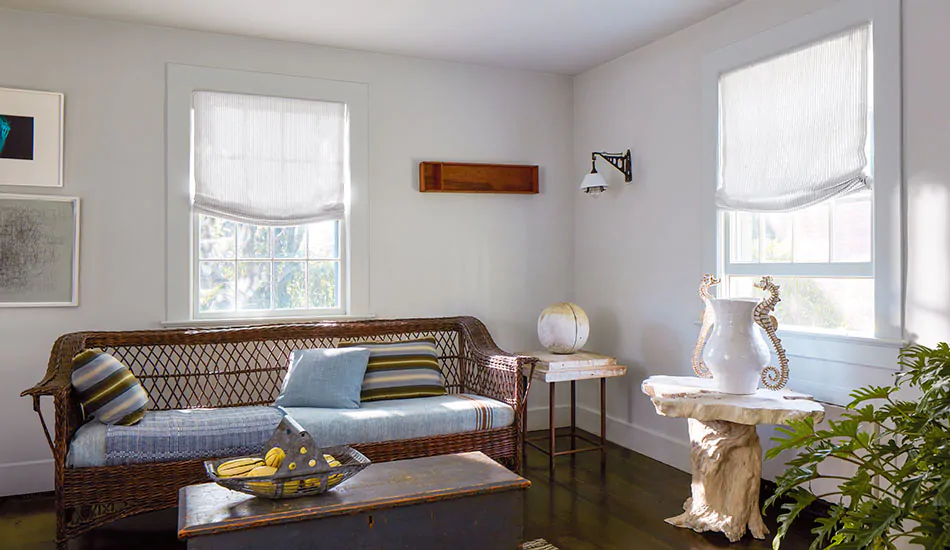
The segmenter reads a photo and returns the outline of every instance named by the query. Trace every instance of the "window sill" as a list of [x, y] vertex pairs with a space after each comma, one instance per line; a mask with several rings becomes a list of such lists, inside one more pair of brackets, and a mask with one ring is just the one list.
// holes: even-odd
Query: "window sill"
[[369, 314], [365, 315], [335, 315], [313, 316], [283, 317], [263, 317], [208, 319], [200, 319], [180, 321], [164, 321], [160, 324], [166, 328], [194, 328], [217, 327], [235, 327], [253, 325], [292, 324], [325, 321], [354, 321], [374, 319], [376, 315]]

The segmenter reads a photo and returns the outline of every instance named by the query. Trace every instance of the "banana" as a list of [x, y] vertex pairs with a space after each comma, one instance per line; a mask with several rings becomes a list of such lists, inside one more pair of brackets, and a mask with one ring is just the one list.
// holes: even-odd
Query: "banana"
[[[328, 477], [328, 489], [333, 487], [341, 482], [343, 478], [343, 474], [333, 474]], [[331, 467], [339, 467], [343, 465], [333, 456], [328, 454], [324, 454], [324, 458]]]
[[288, 481], [283, 484], [282, 489], [282, 495], [291, 495], [296, 494], [301, 484], [299, 481]]
[[265, 456], [264, 461], [266, 465], [275, 468], [279, 468], [283, 461], [286, 456], [286, 454], [284, 450], [278, 447], [273, 447], [267, 452]]
[[319, 487], [322, 481], [318, 478], [310, 478], [302, 481], [302, 487], [306, 488]]
[[218, 476], [223, 478], [228, 477], [243, 476], [255, 468], [264, 465], [264, 461], [259, 458], [240, 458], [225, 462], [218, 466], [216, 472]]
[[268, 477], [273, 476], [277, 469], [273, 467], [264, 465], [259, 465], [244, 475], [244, 477]]

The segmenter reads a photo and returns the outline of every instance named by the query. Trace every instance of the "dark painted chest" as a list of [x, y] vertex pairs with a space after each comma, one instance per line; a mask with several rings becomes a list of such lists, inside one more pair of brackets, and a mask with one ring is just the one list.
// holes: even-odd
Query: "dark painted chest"
[[184, 487], [179, 493], [179, 538], [187, 540], [189, 550], [244, 550], [257, 549], [294, 550], [331, 548], [364, 549], [438, 549], [493, 550], [516, 549], [522, 540], [523, 492], [531, 483], [501, 466], [483, 454], [476, 452], [375, 464], [341, 486], [322, 495], [300, 499], [266, 500], [231, 491], [212, 483]]

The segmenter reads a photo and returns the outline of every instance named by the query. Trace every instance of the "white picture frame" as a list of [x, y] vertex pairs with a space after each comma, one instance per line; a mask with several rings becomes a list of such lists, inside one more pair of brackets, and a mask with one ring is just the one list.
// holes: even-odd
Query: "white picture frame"
[[60, 93], [0, 88], [0, 185], [44, 187], [50, 188], [63, 187], [63, 147], [64, 95]]
[[42, 195], [0, 194], [0, 308], [73, 307], [79, 306], [80, 199], [76, 197]]

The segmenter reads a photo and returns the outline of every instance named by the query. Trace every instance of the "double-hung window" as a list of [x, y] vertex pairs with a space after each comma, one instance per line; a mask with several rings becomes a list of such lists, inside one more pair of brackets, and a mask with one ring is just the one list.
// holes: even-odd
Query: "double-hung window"
[[[762, 296], [752, 284], [767, 274], [781, 286], [782, 299], [775, 311], [783, 337], [791, 341], [790, 352], [811, 360], [817, 372], [817, 362], [867, 363], [867, 355], [840, 345], [829, 350], [814, 342], [822, 339], [849, 343], [899, 341], [902, 337], [899, 4], [888, 0], [844, 0], [838, 4], [708, 55], [704, 64], [706, 151], [708, 222], [705, 269], [720, 276], [719, 297]], [[892, 352], [879, 366], [893, 360]]]
[[194, 261], [194, 313], [197, 318], [221, 315], [250, 315], [273, 312], [298, 316], [311, 312], [342, 314], [345, 310], [343, 285], [346, 281], [345, 240], [346, 189], [348, 168], [346, 104], [332, 102], [207, 91], [193, 92], [193, 162]]
[[715, 198], [722, 215], [719, 236], [723, 253], [724, 292], [731, 296], [752, 296], [754, 280], [763, 275], [774, 276], [785, 292], [776, 314], [784, 326], [805, 329], [874, 334], [874, 308], [872, 231], [873, 167], [869, 161], [874, 141], [870, 126], [872, 84], [870, 63], [871, 29], [867, 23], [794, 51], [719, 75], [719, 135], [720, 181]]
[[366, 164], [366, 86], [362, 84], [186, 66], [169, 65], [167, 89], [168, 206], [167, 323], [214, 322], [260, 318], [305, 318], [348, 315], [366, 315], [368, 294]]

